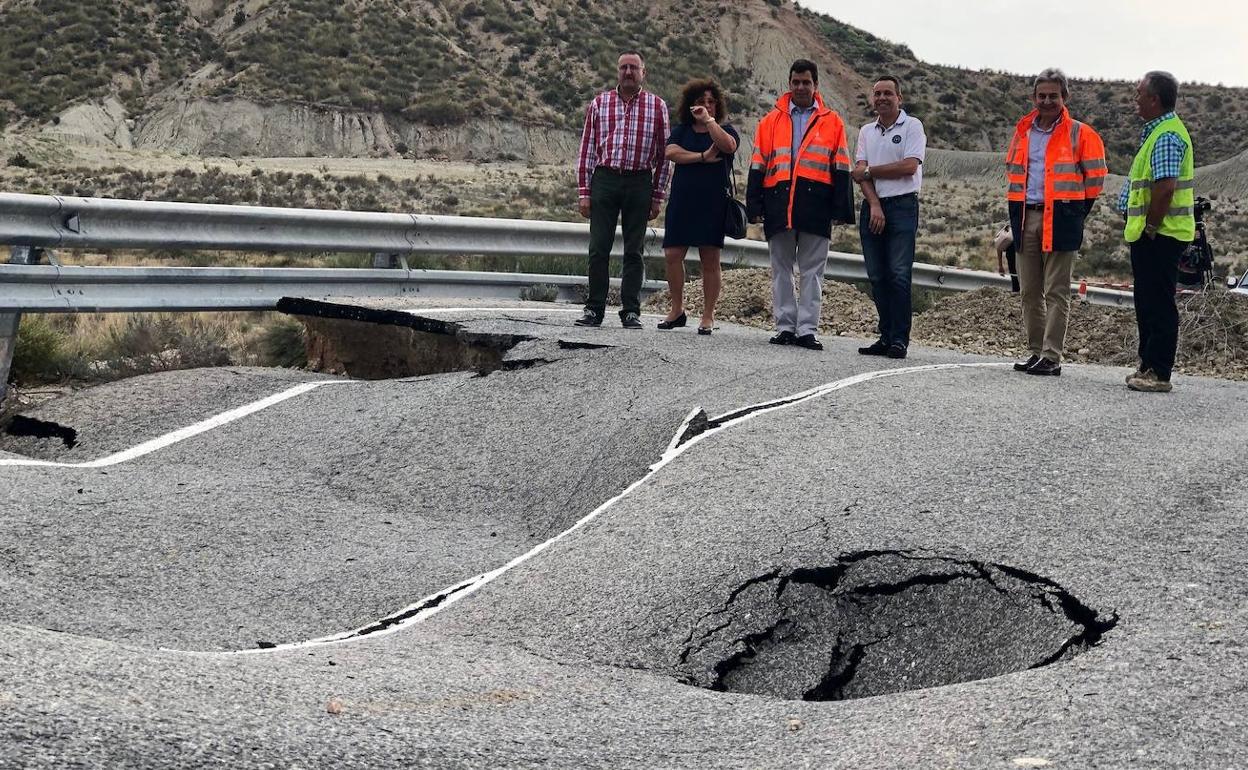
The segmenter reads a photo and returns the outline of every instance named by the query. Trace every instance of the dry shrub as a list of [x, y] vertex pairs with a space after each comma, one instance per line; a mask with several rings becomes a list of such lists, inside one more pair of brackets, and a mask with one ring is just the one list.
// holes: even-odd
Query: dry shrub
[[266, 366], [289, 367], [303, 367], [307, 365], [305, 327], [299, 322], [289, 318], [280, 318], [265, 325], [258, 341], [261, 364]]

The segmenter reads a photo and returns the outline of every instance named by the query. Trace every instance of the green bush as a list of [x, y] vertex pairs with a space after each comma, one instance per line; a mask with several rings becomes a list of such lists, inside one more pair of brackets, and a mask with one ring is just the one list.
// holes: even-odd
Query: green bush
[[55, 381], [64, 376], [66, 358], [62, 335], [55, 330], [44, 315], [24, 315], [21, 320], [10, 373], [10, 381], [23, 383]]
[[430, 100], [412, 105], [404, 112], [416, 121], [435, 126], [456, 125], [464, 122], [467, 117], [467, 111], [463, 104], [448, 97], [436, 97]]
[[520, 291], [519, 298], [526, 301], [553, 302], [558, 298], [559, 291], [556, 286], [549, 284], [535, 284], [531, 286], [525, 287]]
[[225, 333], [221, 327], [207, 324], [194, 315], [180, 323], [176, 314], [136, 314], [128, 317], [121, 329], [110, 329], [107, 344], [100, 354], [106, 366], [120, 377], [165, 370], [228, 365], [231, 361], [225, 342]]
[[305, 367], [307, 362], [305, 330], [302, 324], [292, 319], [287, 318], [279, 320], [265, 328], [259, 340], [261, 365], [284, 367]]

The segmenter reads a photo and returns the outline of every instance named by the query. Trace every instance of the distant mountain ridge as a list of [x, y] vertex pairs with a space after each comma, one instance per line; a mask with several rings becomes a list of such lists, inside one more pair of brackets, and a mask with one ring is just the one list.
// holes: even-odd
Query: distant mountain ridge
[[[177, 0], [0, 0], [0, 27], [7, 31], [0, 53], [0, 121], [11, 130], [42, 131], [87, 140], [219, 155], [443, 153], [455, 157], [567, 160], [587, 99], [612, 83], [615, 57], [622, 48], [639, 48], [647, 57], [650, 88], [673, 101], [681, 83], [695, 75], [712, 74], [729, 88], [738, 121], [747, 129], [783, 88], [791, 59], [802, 55], [819, 62], [824, 96], [855, 127], [870, 118], [865, 92], [878, 73], [900, 77], [909, 111], [924, 120], [933, 148], [1001, 151], [1017, 118], [1029, 108], [1030, 81], [1027, 77], [931, 65], [918, 61], [909, 49], [782, 0], [654, 0], [648, 3], [577, 0]], [[1185, 84], [1179, 109], [1194, 134], [1199, 165], [1226, 160], [1248, 147], [1248, 89]], [[1073, 82], [1071, 111], [1104, 134], [1114, 170], [1121, 173], [1138, 140], [1131, 82]]]

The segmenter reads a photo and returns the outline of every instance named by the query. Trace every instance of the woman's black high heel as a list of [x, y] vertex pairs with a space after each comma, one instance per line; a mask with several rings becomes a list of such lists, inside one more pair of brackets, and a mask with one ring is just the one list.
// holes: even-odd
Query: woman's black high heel
[[685, 326], [687, 322], [687, 318], [686, 314], [682, 312], [680, 315], [670, 321], [661, 321], [656, 324], [656, 328], [663, 330], [668, 330]]
[[700, 335], [711, 335], [712, 333], [713, 327], [707, 327], [699, 326], [697, 332]]

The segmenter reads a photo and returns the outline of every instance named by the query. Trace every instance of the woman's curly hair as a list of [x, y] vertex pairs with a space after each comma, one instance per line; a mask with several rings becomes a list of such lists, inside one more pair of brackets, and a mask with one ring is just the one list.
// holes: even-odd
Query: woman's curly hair
[[678, 120], [681, 124], [690, 125], [695, 123], [691, 110], [695, 101], [708, 91], [712, 94], [716, 102], [716, 112], [715, 119], [722, 124], [727, 121], [727, 98], [721, 86], [711, 78], [691, 80], [683, 86], [680, 94], [677, 111]]

